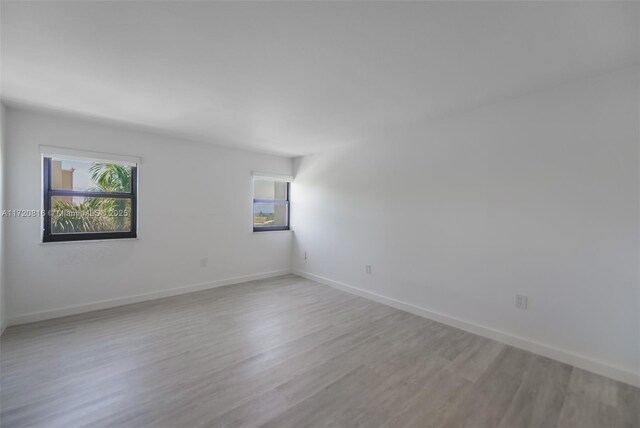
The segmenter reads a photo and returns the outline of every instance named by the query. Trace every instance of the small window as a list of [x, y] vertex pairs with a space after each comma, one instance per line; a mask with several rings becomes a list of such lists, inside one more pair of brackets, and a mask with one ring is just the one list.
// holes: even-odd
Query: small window
[[43, 189], [44, 193], [43, 242], [49, 242], [136, 238], [136, 220], [137, 196], [136, 191], [137, 165], [124, 162], [98, 160], [76, 159], [65, 156], [58, 157], [45, 155], [43, 159]]
[[253, 230], [256, 232], [260, 231], [289, 230], [289, 191], [290, 183], [284, 180], [254, 176], [253, 220]]

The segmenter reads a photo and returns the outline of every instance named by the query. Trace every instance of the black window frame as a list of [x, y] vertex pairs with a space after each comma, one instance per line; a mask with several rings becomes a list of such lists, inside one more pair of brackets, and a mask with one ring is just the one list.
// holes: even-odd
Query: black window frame
[[[42, 235], [42, 242], [59, 242], [120, 239], [128, 239], [137, 238], [137, 166], [131, 166], [131, 190], [129, 193], [123, 192], [109, 192], [62, 190], [52, 189], [51, 184], [51, 169], [52, 160], [56, 156], [43, 156], [43, 191], [44, 205]], [[124, 232], [87, 232], [56, 234], [51, 233], [51, 216], [52, 198], [55, 196], [85, 197], [108, 198], [121, 198], [131, 200], [131, 230]], [[116, 160], [111, 163], [118, 163]]]
[[[280, 231], [290, 230], [290, 182], [286, 181], [286, 199], [265, 199], [253, 198], [252, 211], [252, 216], [253, 232], [257, 232]], [[285, 204], [287, 208], [287, 222], [286, 226], [277, 226], [255, 227], [255, 203]], [[257, 178], [257, 176], [254, 180], [254, 197], [255, 195], [255, 179], [269, 180], [269, 177], [263, 177]], [[274, 181], [285, 181], [283, 180], [279, 180], [271, 179]]]

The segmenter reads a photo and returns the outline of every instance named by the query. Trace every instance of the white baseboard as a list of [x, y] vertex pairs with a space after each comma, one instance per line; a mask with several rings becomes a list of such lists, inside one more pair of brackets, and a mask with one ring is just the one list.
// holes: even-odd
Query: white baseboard
[[269, 278], [284, 275], [292, 273], [290, 269], [273, 271], [206, 282], [146, 293], [120, 298], [107, 300], [76, 306], [60, 308], [52, 310], [21, 315], [9, 318], [6, 324], [10, 326], [74, 315], [136, 303], [184, 294], [214, 288], [256, 280]]
[[509, 333], [484, 326], [468, 321], [436, 312], [349, 285], [320, 276], [299, 270], [293, 268], [292, 273], [352, 294], [362, 297], [429, 319], [528, 351], [540, 355], [601, 375], [635, 386], [640, 387], [640, 374], [628, 369], [597, 360], [556, 347], [514, 335]]

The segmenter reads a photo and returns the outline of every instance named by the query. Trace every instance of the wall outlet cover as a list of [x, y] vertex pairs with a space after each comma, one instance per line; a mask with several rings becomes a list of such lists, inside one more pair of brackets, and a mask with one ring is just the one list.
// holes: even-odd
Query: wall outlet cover
[[522, 309], [527, 309], [528, 303], [528, 296], [522, 295], [516, 295], [516, 307]]

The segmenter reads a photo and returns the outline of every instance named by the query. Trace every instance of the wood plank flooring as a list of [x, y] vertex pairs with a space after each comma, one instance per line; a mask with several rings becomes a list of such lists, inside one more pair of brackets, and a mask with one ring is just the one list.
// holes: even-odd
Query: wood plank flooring
[[6, 329], [0, 343], [0, 419], [3, 427], [72, 427], [76, 426], [147, 427], [243, 426], [286, 427], [351, 426], [374, 427], [639, 427], [640, 393], [637, 388], [388, 307], [291, 275], [290, 275]]

